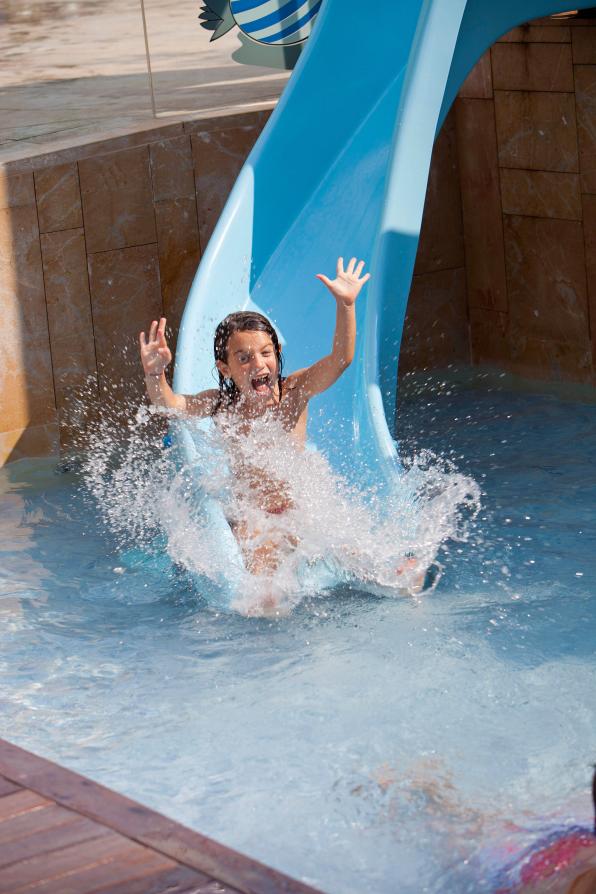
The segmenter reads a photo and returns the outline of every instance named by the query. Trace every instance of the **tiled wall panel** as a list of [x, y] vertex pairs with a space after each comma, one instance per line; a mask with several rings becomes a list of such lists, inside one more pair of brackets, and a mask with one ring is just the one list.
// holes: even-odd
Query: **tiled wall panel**
[[496, 43], [491, 50], [493, 85], [495, 90], [520, 91], [542, 91], [573, 92], [574, 84], [571, 48], [569, 44], [555, 43]]
[[596, 65], [575, 65], [575, 72], [579, 148], [579, 162], [581, 174], [582, 192], [596, 194]]
[[177, 332], [184, 307], [200, 258], [200, 248], [196, 204], [194, 197], [190, 198], [176, 198], [160, 201], [155, 204], [155, 209], [158, 239], [159, 269], [164, 313], [173, 332]]
[[227, 198], [245, 159], [255, 142], [262, 127], [259, 123], [240, 127], [220, 129], [199, 129], [192, 133], [192, 142], [199, 227], [201, 247], [204, 251]]
[[[478, 151], [466, 115], [466, 100], [458, 99], [458, 130], [472, 356], [475, 364], [486, 364], [535, 379], [596, 384], [593, 360], [596, 320], [596, 210], [591, 194], [596, 192], [596, 24], [592, 19], [547, 19], [514, 29], [490, 49], [494, 99], [486, 101], [485, 116], [494, 105], [497, 137], [497, 166], [501, 192], [499, 214], [505, 236], [506, 300], [497, 313], [476, 310], [470, 282], [475, 257], [487, 258], [486, 240], [491, 224], [478, 225], [478, 181], [466, 173]], [[492, 231], [499, 229], [493, 213]], [[490, 282], [503, 281], [489, 273]], [[467, 154], [462, 147], [467, 143], [472, 145]]]
[[572, 93], [560, 93], [517, 91], [495, 91], [495, 109], [499, 155], [499, 164], [504, 167], [554, 171], [578, 171], [578, 155], [575, 101]]
[[34, 175], [40, 233], [47, 233], [74, 228], [83, 227], [83, 223], [77, 164], [70, 163], [36, 171]]
[[190, 135], [186, 134], [172, 139], [157, 141], [150, 145], [150, 159], [153, 190], [153, 200], [157, 202], [182, 198], [194, 198], [195, 192], [191, 140]]
[[[583, 195], [584, 241], [585, 245], [587, 284], [592, 352], [592, 356], [596, 359], [596, 195]], [[595, 371], [596, 373], [596, 362], [594, 362]]]
[[505, 240], [510, 320], [518, 329], [541, 338], [557, 339], [581, 346], [584, 340], [589, 340], [585, 261], [582, 223], [575, 221], [543, 219], [529, 217], [505, 216]]
[[454, 115], [450, 113], [435, 143], [430, 171], [419, 247], [416, 262], [416, 273], [428, 273], [439, 270], [464, 267], [464, 244], [462, 226], [461, 195], [458, 166], [456, 129]]
[[[0, 462], [30, 454], [55, 452], [59, 435], [63, 449], [76, 448], [86, 427], [105, 409], [115, 418], [126, 419], [146, 397], [138, 352], [138, 333], [163, 313], [168, 317], [173, 348], [184, 304], [201, 256], [197, 202], [198, 183], [205, 244], [240, 167], [269, 115], [258, 112], [168, 127], [62, 151], [32, 160], [35, 168], [0, 176], [0, 311], [11, 336], [3, 350], [0, 378]], [[193, 155], [192, 140], [210, 148]]]
[[571, 29], [565, 24], [555, 24], [552, 19], [542, 23], [527, 23], [513, 29], [499, 39], [498, 43], [569, 43], [571, 40]]
[[443, 368], [453, 364], [464, 366], [470, 363], [470, 347], [467, 314], [465, 269], [457, 268], [414, 275], [405, 325], [406, 334], [400, 354], [400, 372], [405, 373], [421, 368]]
[[89, 256], [89, 278], [98, 372], [100, 401], [109, 403], [116, 414], [130, 415], [143, 395], [143, 377], [138, 355], [138, 333], [147, 328], [151, 320], [160, 318], [163, 311], [160, 289], [158, 252], [156, 243], [97, 253]]
[[0, 430], [6, 435], [0, 445], [0, 464], [10, 455], [18, 438], [15, 433], [27, 428], [44, 429], [43, 442], [54, 441], [56, 432], [56, 409], [41, 256], [39, 233], [33, 174], [10, 176], [1, 175], [0, 204], [0, 310], [3, 332], [0, 371]]
[[462, 98], [481, 98], [485, 99], [492, 98], [493, 94], [492, 73], [490, 49], [480, 59], [476, 64], [460, 88], [459, 95]]
[[79, 170], [87, 250], [92, 253], [157, 242], [153, 206], [150, 161], [148, 145], [85, 159], [79, 162]]
[[570, 173], [546, 172], [515, 169], [501, 169], [500, 174], [502, 209], [505, 214], [512, 214], [543, 218], [553, 217], [574, 220], [581, 220], [582, 214], [580, 179], [578, 174]]
[[91, 311], [84, 232], [82, 228], [78, 228], [42, 234], [41, 240], [44, 276], [56, 399], [63, 443], [72, 441], [73, 433], [86, 419], [97, 399], [97, 375], [94, 334]]
[[469, 306], [505, 311], [507, 307], [507, 301], [498, 164], [493, 102], [486, 100], [462, 99], [457, 102], [457, 123], [458, 151], [461, 181], [465, 251]]
[[574, 64], [589, 64], [596, 65], [596, 27], [575, 27], [572, 29], [572, 51]]

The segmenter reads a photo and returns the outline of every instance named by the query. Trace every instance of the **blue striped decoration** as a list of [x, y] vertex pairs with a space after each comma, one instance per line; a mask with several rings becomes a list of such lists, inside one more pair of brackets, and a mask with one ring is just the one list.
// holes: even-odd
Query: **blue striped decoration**
[[241, 30], [255, 41], [271, 45], [291, 44], [303, 41], [310, 35], [316, 16], [323, 0], [230, 0], [230, 6], [233, 17]]

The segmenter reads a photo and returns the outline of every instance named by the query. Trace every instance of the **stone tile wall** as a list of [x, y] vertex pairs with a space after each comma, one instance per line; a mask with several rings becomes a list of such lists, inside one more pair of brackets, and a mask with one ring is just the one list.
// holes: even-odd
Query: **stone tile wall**
[[435, 144], [429, 178], [421, 235], [405, 324], [399, 363], [400, 373], [406, 373], [420, 368], [445, 367], [451, 364], [464, 365], [470, 363], [470, 350], [466, 296], [465, 256], [460, 181], [459, 177], [456, 121], [453, 110], [447, 118]]
[[0, 309], [4, 328], [0, 369], [0, 463], [26, 456], [50, 454], [69, 447], [101, 403], [115, 408], [129, 398], [137, 401], [144, 392], [136, 336], [154, 318], [166, 315], [174, 337], [196, 267], [239, 169], [270, 113], [260, 112], [173, 125], [6, 165], [0, 172]]
[[[514, 29], [489, 49], [465, 83], [455, 104], [457, 144], [462, 203], [468, 317], [472, 363], [493, 366], [528, 378], [595, 385], [596, 303], [595, 213], [596, 209], [596, 19], [548, 19]], [[419, 355], [417, 366], [430, 365]], [[454, 360], [460, 352], [460, 344], [454, 345]]]

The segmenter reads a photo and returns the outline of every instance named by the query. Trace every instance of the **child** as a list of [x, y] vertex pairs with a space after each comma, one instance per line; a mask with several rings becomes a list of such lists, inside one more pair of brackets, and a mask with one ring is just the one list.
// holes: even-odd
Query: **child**
[[[353, 361], [356, 335], [355, 302], [370, 274], [362, 275], [365, 262], [352, 258], [344, 270], [343, 258], [337, 260], [336, 278], [332, 280], [320, 273], [316, 276], [328, 288], [336, 303], [336, 322], [332, 350], [328, 355], [310, 366], [283, 378], [281, 349], [275, 329], [267, 319], [258, 313], [244, 312], [230, 314], [217, 327], [214, 342], [214, 354], [219, 377], [219, 388], [207, 390], [195, 395], [175, 394], [167, 383], [164, 373], [172, 358], [165, 336], [166, 318], [152, 322], [148, 335], [140, 332], [140, 350], [148, 395], [154, 405], [197, 417], [212, 417], [227, 437], [230, 447], [230, 465], [236, 480], [243, 484], [242, 493], [266, 516], [282, 515], [291, 507], [291, 500], [283, 481], [271, 479], [234, 449], [235, 438], [248, 435], [255, 420], [266, 417], [275, 419], [298, 445], [305, 445], [308, 401], [332, 385]], [[266, 534], [245, 518], [229, 520], [243, 552], [247, 567], [253, 574], [272, 574], [278, 566], [281, 552], [295, 545], [287, 535], [277, 535], [273, 526], [268, 525]]]

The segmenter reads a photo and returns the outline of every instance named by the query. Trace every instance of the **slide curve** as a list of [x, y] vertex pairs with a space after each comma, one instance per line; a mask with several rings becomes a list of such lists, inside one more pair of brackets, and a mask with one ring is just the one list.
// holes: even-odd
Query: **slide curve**
[[[417, 247], [434, 138], [462, 82], [483, 52], [504, 32], [530, 19], [566, 10], [566, 5], [546, 0], [384, 0], [370, 6], [358, 0], [324, 0], [314, 30], [281, 99], [241, 171], [203, 257], [188, 298], [178, 342], [174, 388], [188, 394], [214, 386], [212, 344], [215, 325], [230, 311], [257, 308], [272, 320], [282, 336], [286, 371], [306, 366], [330, 351], [334, 324], [334, 302], [313, 274], [333, 271], [337, 255], [367, 258], [372, 277], [357, 305], [358, 336], [356, 361], [333, 387], [310, 404], [309, 436], [340, 472], [359, 485], [391, 488], [399, 474], [395, 440], [396, 375], [401, 335]], [[580, 0], [573, 8], [591, 5]]]

